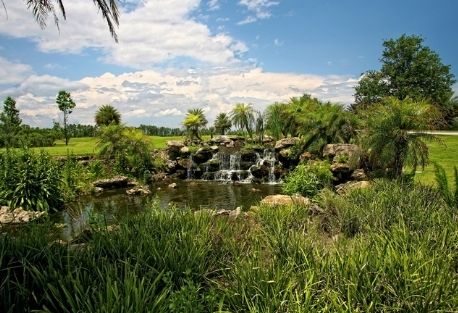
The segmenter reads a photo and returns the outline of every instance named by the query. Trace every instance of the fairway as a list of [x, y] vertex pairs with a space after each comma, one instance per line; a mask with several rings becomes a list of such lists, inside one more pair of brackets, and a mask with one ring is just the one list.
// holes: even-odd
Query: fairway
[[[69, 142], [68, 146], [66, 146], [64, 140], [60, 140], [56, 141], [55, 145], [51, 147], [44, 147], [34, 148], [34, 150], [39, 151], [43, 150], [51, 155], [56, 156], [66, 156], [67, 154], [80, 155], [93, 155], [97, 153], [97, 149], [98, 137], [82, 137], [80, 138], [71, 138]], [[161, 149], [166, 147], [166, 142], [169, 140], [181, 140], [185, 139], [181, 136], [170, 136], [166, 137], [154, 136], [147, 136], [149, 141], [154, 149]]]

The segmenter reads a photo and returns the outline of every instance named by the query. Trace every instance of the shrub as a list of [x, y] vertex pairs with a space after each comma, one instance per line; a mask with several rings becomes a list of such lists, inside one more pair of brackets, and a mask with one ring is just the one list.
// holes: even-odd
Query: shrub
[[0, 155], [0, 203], [8, 205], [11, 207], [22, 207], [29, 210], [44, 210], [57, 209], [61, 207], [63, 203], [59, 188], [61, 183], [60, 173], [57, 162], [51, 159], [49, 155], [44, 152], [38, 153], [34, 153], [28, 150], [23, 150], [19, 152], [8, 151]]
[[283, 189], [284, 192], [288, 194], [293, 194], [298, 193], [302, 195], [311, 197], [317, 194], [319, 190], [323, 189], [325, 187], [330, 185], [332, 176], [328, 162], [309, 162], [311, 163], [298, 165], [292, 172], [287, 175]]

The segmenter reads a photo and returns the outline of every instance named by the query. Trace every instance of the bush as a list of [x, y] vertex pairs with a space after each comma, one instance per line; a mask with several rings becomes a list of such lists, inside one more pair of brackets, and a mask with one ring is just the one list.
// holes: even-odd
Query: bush
[[319, 190], [323, 189], [324, 187], [329, 186], [331, 182], [332, 174], [328, 163], [320, 161], [321, 162], [311, 162], [307, 164], [300, 164], [290, 173], [286, 177], [283, 187], [283, 191], [288, 194], [293, 194], [298, 193], [304, 196], [312, 197], [317, 194]]
[[23, 150], [19, 152], [8, 151], [0, 155], [0, 203], [13, 207], [22, 207], [29, 210], [44, 210], [57, 209], [61, 207], [63, 203], [59, 187], [61, 183], [60, 171], [57, 162], [51, 159], [49, 155], [43, 152], [39, 153], [34, 153], [28, 150]]

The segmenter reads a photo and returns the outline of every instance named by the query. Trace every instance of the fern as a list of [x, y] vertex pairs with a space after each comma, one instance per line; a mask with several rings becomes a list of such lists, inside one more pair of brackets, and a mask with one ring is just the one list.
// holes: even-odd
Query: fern
[[434, 163], [435, 171], [435, 176], [439, 191], [443, 198], [446, 203], [451, 207], [458, 207], [458, 171], [457, 167], [454, 167], [455, 184], [454, 193], [452, 190], [451, 186], [450, 186], [447, 178], [446, 173], [443, 167], [436, 163]]

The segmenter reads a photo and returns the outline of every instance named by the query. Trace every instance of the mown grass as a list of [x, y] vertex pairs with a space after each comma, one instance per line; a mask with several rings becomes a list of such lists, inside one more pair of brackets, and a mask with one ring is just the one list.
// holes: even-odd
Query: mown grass
[[416, 174], [416, 180], [423, 183], [431, 185], [435, 184], [435, 179], [433, 162], [436, 162], [444, 168], [448, 177], [449, 181], [454, 181], [453, 174], [454, 173], [453, 169], [454, 165], [458, 167], [458, 136], [439, 136], [442, 142], [443, 143], [436, 142], [432, 142], [428, 144], [429, 148], [430, 158], [430, 164], [423, 171], [421, 168], [418, 170], [422, 172]]
[[84, 245], [74, 246], [51, 242], [47, 225], [27, 226], [15, 235], [4, 235], [0, 240], [0, 312], [20, 312], [34, 309], [50, 312], [453, 312], [458, 306], [458, 229], [456, 208], [447, 207], [433, 188], [403, 185], [392, 182], [378, 181], [372, 189], [357, 191], [342, 197], [329, 192], [320, 193], [318, 207], [262, 207], [235, 220], [228, 217], [215, 217], [206, 212], [195, 213], [188, 210], [161, 210], [154, 205], [143, 213], [120, 221], [118, 230], [112, 231], [102, 228], [92, 234]]
[[[71, 138], [67, 147], [63, 140], [57, 140], [54, 146], [50, 147], [46, 147], [32, 148], [35, 150], [43, 150], [47, 152], [53, 156], [65, 156], [69, 154], [76, 155], [95, 155], [98, 151], [97, 146], [98, 138], [94, 137], [84, 137], [80, 138]], [[166, 142], [169, 140], [183, 140], [183, 136], [171, 136], [167, 137], [153, 136], [149, 136], [147, 137], [153, 148], [157, 149], [161, 149], [166, 147]]]

